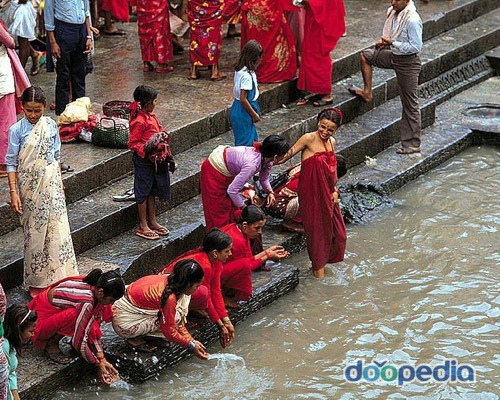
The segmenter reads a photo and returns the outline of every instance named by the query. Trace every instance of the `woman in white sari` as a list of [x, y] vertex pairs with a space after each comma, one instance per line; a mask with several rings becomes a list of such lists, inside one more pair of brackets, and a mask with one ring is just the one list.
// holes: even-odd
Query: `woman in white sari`
[[61, 144], [56, 124], [51, 118], [43, 116], [46, 105], [45, 96], [41, 88], [32, 86], [24, 91], [22, 98], [23, 109], [25, 117], [11, 127], [9, 133], [9, 140], [6, 159], [12, 210], [20, 216], [24, 234], [24, 260], [25, 282], [33, 296], [50, 284], [65, 277], [78, 275], [76, 260], [71, 237], [59, 164]]

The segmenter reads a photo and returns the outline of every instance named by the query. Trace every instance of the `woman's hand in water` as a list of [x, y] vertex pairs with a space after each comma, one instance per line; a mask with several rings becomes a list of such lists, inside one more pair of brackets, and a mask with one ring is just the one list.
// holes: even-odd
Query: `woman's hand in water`
[[228, 317], [225, 321], [224, 319], [223, 322], [224, 325], [227, 329], [230, 337], [230, 341], [227, 344], [229, 345], [235, 337], [235, 330], [233, 325], [229, 319]]
[[195, 344], [194, 353], [198, 358], [206, 360], [208, 359], [209, 355], [206, 351], [206, 347], [200, 342], [198, 341], [194, 341]]
[[103, 359], [98, 366], [98, 376], [100, 381], [104, 384], [109, 385], [119, 379], [119, 374], [115, 367], [105, 359]]
[[19, 195], [17, 191], [13, 191], [10, 193], [11, 197], [11, 209], [17, 214], [22, 214], [22, 204]]
[[228, 329], [224, 323], [222, 324], [224, 325], [219, 326], [219, 340], [222, 348], [224, 348], [231, 343], [232, 339]]

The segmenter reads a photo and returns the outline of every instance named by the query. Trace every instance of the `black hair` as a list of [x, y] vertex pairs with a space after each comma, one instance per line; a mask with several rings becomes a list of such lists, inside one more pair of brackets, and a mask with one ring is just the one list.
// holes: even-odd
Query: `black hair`
[[125, 283], [118, 270], [114, 270], [103, 273], [101, 269], [93, 269], [82, 281], [97, 288], [95, 289], [103, 289], [103, 295], [106, 297], [111, 297], [115, 300], [119, 299], [124, 295], [125, 291]]
[[256, 222], [262, 221], [266, 219], [264, 212], [258, 207], [254, 205], [249, 205], [243, 209], [241, 217], [241, 222], [245, 222], [248, 224], [252, 224]]
[[319, 123], [322, 119], [326, 119], [334, 123], [338, 129], [342, 125], [343, 121], [343, 114], [340, 109], [333, 107], [323, 109], [317, 116], [317, 120]]
[[234, 67], [235, 71], [239, 71], [246, 66], [250, 71], [254, 71], [257, 67], [259, 62], [263, 55], [263, 49], [261, 45], [258, 41], [254, 40], [249, 40], [244, 46], [240, 53], [237, 61]]
[[133, 97], [136, 102], [140, 103], [141, 108], [143, 108], [150, 104], [158, 97], [159, 91], [153, 87], [145, 85], [140, 85], [134, 90]]
[[338, 154], [336, 155], [337, 161], [337, 177], [340, 178], [346, 175], [348, 169], [346, 160], [342, 155]]
[[13, 304], [7, 309], [3, 323], [4, 329], [4, 335], [8, 340], [11, 347], [13, 347], [21, 356], [21, 341], [20, 334], [32, 324], [37, 321], [37, 313], [33, 310], [29, 310], [26, 305], [21, 305]]
[[278, 135], [268, 135], [263, 141], [259, 149], [263, 157], [272, 157], [277, 156], [279, 157], [285, 154], [291, 147], [289, 142], [282, 137]]
[[204, 236], [203, 243], [201, 249], [203, 252], [208, 253], [214, 250], [221, 251], [228, 247], [232, 244], [232, 240], [230, 236], [224, 232], [217, 228], [213, 228]]
[[171, 274], [168, 274], [167, 283], [161, 297], [161, 308], [164, 308], [170, 294], [174, 293], [177, 298], [187, 289], [196, 283], [201, 283], [204, 276], [204, 272], [202, 268], [195, 260], [189, 259], [185, 259], [176, 263]]
[[46, 98], [44, 93], [40, 86], [31, 86], [24, 90], [24, 91], [21, 97], [21, 101], [23, 105], [27, 103], [28, 102], [32, 102], [41, 103], [45, 105], [46, 105]]

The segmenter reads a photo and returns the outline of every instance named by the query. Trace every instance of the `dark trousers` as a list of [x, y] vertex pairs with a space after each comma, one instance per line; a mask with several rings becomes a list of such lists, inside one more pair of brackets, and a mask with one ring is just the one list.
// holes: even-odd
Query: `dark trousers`
[[85, 51], [87, 30], [85, 24], [71, 24], [56, 20], [54, 33], [56, 41], [60, 48], [61, 52], [61, 58], [57, 59], [56, 68], [56, 89], [55, 93], [56, 105], [55, 115], [60, 115], [64, 110], [69, 101], [70, 91], [70, 84], [72, 92], [72, 101], [85, 96], [85, 67], [86, 55], [82, 53]]
[[421, 139], [421, 116], [418, 99], [418, 80], [421, 68], [421, 61], [418, 54], [408, 55], [393, 55], [389, 49], [379, 49], [371, 48], [363, 51], [365, 58], [370, 65], [376, 66], [382, 68], [394, 69], [396, 73], [398, 88], [402, 105], [402, 116], [400, 128], [401, 138], [401, 142], [403, 146], [416, 148], [420, 147]]

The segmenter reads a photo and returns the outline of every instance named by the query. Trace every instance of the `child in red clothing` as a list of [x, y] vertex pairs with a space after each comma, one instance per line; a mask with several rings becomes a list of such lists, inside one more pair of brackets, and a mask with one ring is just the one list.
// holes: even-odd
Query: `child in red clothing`
[[169, 234], [169, 230], [156, 221], [155, 208], [155, 197], [170, 200], [170, 176], [167, 162], [154, 164], [146, 157], [144, 147], [149, 138], [158, 132], [164, 131], [153, 111], [157, 103], [158, 90], [149, 86], [141, 85], [136, 88], [133, 95], [135, 101], [131, 104], [130, 131], [128, 146], [134, 153], [133, 159], [134, 163], [134, 188], [135, 200], [138, 206], [139, 220], [139, 228], [135, 234], [146, 239], [154, 240]]

